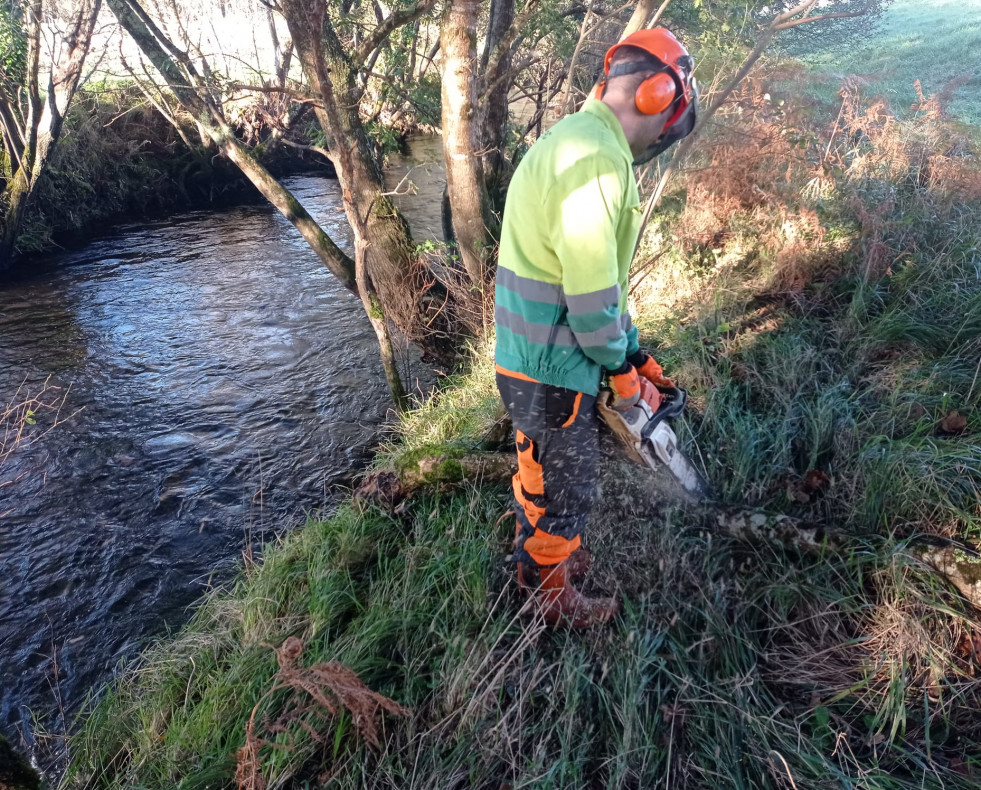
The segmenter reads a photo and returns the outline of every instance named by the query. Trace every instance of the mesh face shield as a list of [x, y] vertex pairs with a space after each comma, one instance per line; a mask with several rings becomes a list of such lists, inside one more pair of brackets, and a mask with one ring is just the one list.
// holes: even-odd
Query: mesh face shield
[[699, 98], [697, 82], [693, 76], [690, 81], [691, 98], [687, 105], [681, 113], [664, 131], [659, 139], [632, 160], [635, 166], [643, 165], [669, 148], [678, 141], [689, 135], [696, 126]]

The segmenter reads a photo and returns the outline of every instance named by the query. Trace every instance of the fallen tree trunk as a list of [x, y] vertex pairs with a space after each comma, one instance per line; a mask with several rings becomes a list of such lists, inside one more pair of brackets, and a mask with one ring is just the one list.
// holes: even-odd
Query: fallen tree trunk
[[420, 488], [430, 488], [440, 491], [451, 490], [465, 484], [501, 483], [509, 480], [517, 471], [517, 459], [514, 453], [490, 452], [463, 453], [451, 451], [420, 455], [401, 465], [399, 469], [384, 469], [372, 473], [359, 485], [354, 494], [354, 501], [363, 504], [374, 504], [397, 513], [400, 505]]
[[[721, 531], [739, 539], [755, 542], [763, 541], [800, 550], [828, 549], [837, 550], [845, 546], [850, 536], [828, 530], [822, 526], [784, 515], [767, 514], [760, 511], [743, 509], [720, 512], [714, 515], [714, 522]], [[971, 546], [935, 536], [914, 536], [907, 543], [903, 552], [905, 556], [928, 567], [951, 583], [973, 607], [981, 610], [981, 554]]]

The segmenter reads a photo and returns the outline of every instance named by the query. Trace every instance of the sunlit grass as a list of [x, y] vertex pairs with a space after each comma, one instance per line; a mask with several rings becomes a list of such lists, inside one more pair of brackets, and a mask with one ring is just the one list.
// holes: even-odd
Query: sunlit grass
[[914, 82], [919, 79], [925, 96], [938, 92], [954, 79], [964, 78], [965, 82], [956, 92], [949, 108], [954, 114], [973, 124], [981, 123], [981, 4], [973, 0], [894, 0], [883, 16], [878, 34], [872, 39], [859, 45], [830, 53], [815, 52], [807, 57], [807, 61], [831, 72], [838, 83], [843, 76], [854, 74], [865, 76], [874, 90], [883, 92], [895, 112], [906, 112], [917, 99]]

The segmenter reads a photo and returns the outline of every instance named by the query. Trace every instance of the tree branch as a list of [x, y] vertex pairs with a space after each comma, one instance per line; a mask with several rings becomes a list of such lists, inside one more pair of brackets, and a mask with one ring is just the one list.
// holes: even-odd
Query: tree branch
[[530, 57], [502, 74], [497, 76], [494, 81], [487, 85], [479, 95], [481, 101], [500, 87], [502, 83], [520, 73], [536, 63], [540, 62], [541, 57]]
[[314, 152], [322, 156], [333, 165], [335, 164], [333, 156], [328, 149], [320, 146], [312, 145], [307, 145], [294, 142], [283, 137], [278, 139], [280, 143], [296, 149]]
[[779, 15], [772, 20], [770, 27], [774, 29], [781, 24], [792, 19], [799, 14], [806, 14], [810, 12], [816, 4], [818, 0], [803, 0], [805, 1], [791, 9]]
[[398, 11], [394, 11], [365, 38], [357, 48], [352, 56], [352, 64], [359, 67], [366, 62], [371, 53], [383, 43], [391, 34], [395, 30], [405, 24], [414, 20], [435, 7], [437, 0], [418, 0], [415, 5]]
[[300, 103], [312, 105], [316, 107], [322, 107], [322, 100], [309, 91], [301, 89], [284, 86], [261, 86], [247, 83], [231, 82], [226, 85], [230, 90], [238, 90], [269, 94], [280, 94], [285, 95]]
[[842, 12], [825, 14], [814, 17], [809, 17], [784, 23], [774, 28], [778, 31], [782, 31], [804, 24], [822, 21], [828, 19], [854, 18], [863, 15], [867, 12], [868, 8], [867, 6], [855, 12]]

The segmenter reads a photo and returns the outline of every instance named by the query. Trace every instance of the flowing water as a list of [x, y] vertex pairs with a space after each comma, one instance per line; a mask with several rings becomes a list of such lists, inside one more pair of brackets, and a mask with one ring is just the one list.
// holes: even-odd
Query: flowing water
[[[0, 471], [0, 517], [0, 733], [30, 742], [38, 715], [45, 730], [62, 733], [89, 690], [108, 680], [120, 660], [135, 657], [141, 644], [187, 621], [190, 606], [211, 584], [228, 579], [243, 552], [333, 505], [339, 489], [369, 459], [391, 405], [374, 338], [358, 300], [335, 282], [290, 224], [266, 205], [254, 205], [224, 211], [187, 213], [162, 221], [124, 226], [82, 248], [44, 259], [27, 275], [0, 288], [0, 409], [18, 391], [37, 391], [46, 381], [67, 391], [59, 425], [15, 454]], [[438, 227], [442, 172], [423, 163], [438, 157], [438, 143], [424, 140], [388, 174], [394, 188], [407, 172], [420, 195], [401, 199], [419, 239]], [[300, 176], [286, 183], [335, 239], [348, 234], [335, 180]], [[408, 351], [401, 362], [406, 383], [423, 392], [431, 386], [432, 374]]]

